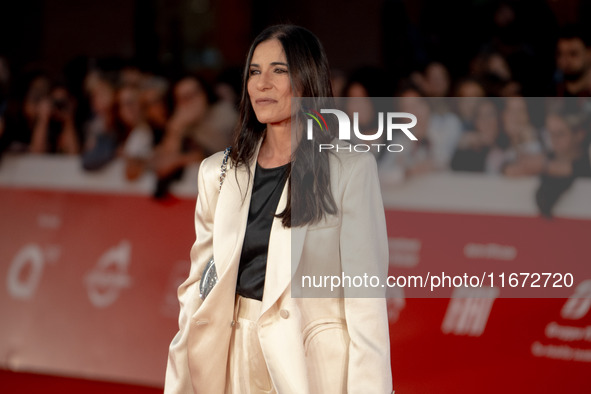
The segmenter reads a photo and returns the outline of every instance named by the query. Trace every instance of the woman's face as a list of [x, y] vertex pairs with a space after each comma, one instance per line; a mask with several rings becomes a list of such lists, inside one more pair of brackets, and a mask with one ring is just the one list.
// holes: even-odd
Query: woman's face
[[292, 93], [291, 84], [286, 57], [281, 44], [277, 39], [272, 39], [261, 43], [255, 48], [249, 68], [249, 72], [247, 88], [251, 103], [257, 118], [259, 122], [266, 124], [277, 124], [289, 121], [291, 114], [291, 105]]

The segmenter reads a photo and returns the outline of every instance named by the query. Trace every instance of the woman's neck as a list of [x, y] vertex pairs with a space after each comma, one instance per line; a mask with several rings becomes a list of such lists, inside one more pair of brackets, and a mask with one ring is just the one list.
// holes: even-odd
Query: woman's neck
[[292, 145], [291, 122], [283, 122], [280, 124], [268, 124], [264, 139], [260, 148], [257, 160], [260, 166], [264, 168], [269, 168], [281, 166], [290, 162], [291, 161]]

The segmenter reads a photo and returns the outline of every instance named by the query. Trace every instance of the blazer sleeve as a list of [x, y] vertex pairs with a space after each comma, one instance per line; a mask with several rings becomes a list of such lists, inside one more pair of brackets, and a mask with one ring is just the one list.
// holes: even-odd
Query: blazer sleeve
[[199, 283], [204, 267], [213, 254], [213, 219], [217, 195], [213, 195], [217, 190], [212, 190], [216, 183], [214, 168], [216, 160], [209, 158], [202, 161], [199, 169], [198, 180], [198, 194], [195, 212], [195, 222], [196, 240], [191, 249], [190, 255], [191, 261], [190, 273], [187, 279], [178, 287], [178, 297], [180, 306], [179, 321], [179, 330], [170, 345], [169, 349], [164, 392], [168, 394], [179, 393], [193, 393], [192, 389], [189, 368], [187, 342], [191, 318], [200, 306], [202, 301], [199, 296]]
[[[381, 287], [385, 280], [388, 270], [388, 243], [384, 209], [381, 194], [376, 163], [373, 155], [361, 154], [356, 157], [348, 175], [344, 174], [346, 183], [343, 191], [340, 243], [341, 266], [345, 275], [367, 277], [363, 287], [345, 289], [345, 318], [350, 339], [347, 389], [347, 393], [392, 393], [389, 333], [385, 289]], [[372, 275], [379, 277], [379, 285], [373, 289], [370, 285]]]

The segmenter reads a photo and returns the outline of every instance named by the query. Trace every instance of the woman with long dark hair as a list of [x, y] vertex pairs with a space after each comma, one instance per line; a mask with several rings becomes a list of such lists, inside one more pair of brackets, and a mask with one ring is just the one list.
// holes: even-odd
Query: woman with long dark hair
[[[179, 288], [180, 314], [179, 331], [170, 346], [165, 393], [388, 393], [392, 391], [387, 313], [383, 289], [351, 285], [351, 279], [369, 275], [383, 279], [387, 273], [388, 253], [384, 213], [373, 155], [347, 151], [345, 143], [334, 139], [336, 128], [329, 115], [317, 122], [320, 109], [333, 107], [328, 63], [321, 44], [313, 34], [304, 28], [288, 25], [280, 25], [267, 28], [254, 41], [248, 54], [244, 75], [239, 128], [230, 154], [220, 151], [202, 162], [198, 180], [199, 193], [195, 218], [197, 239], [191, 251], [191, 269], [189, 277]], [[320, 149], [322, 144], [335, 146], [341, 144], [339, 153]], [[342, 287], [326, 281], [327, 277], [343, 279]], [[292, 97], [309, 97], [311, 101], [292, 101]], [[319, 285], [317, 278], [324, 278], [324, 283]]]

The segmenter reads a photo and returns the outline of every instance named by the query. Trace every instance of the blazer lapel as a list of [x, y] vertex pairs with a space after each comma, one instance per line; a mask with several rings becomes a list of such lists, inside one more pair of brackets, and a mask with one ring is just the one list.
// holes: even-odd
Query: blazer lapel
[[256, 160], [260, 142], [255, 153], [255, 159], [250, 166], [250, 178], [246, 168], [242, 166], [236, 169], [229, 166], [224, 182], [221, 189], [215, 213], [213, 242], [214, 256], [218, 277], [222, 277], [232, 264], [238, 266], [248, 218]]
[[[299, 263], [308, 226], [307, 225], [293, 228], [286, 228], [281, 224], [281, 219], [275, 218], [273, 222], [270, 235], [268, 252], [264, 294], [262, 302], [261, 316], [278, 300], [289, 285]], [[286, 181], [276, 212], [277, 214], [283, 211], [287, 204], [287, 196], [289, 187]]]
[[252, 191], [252, 179], [255, 173], [251, 173], [250, 182], [246, 168], [241, 167], [233, 171], [228, 171], [221, 190], [217, 204], [214, 222], [213, 243], [214, 257], [218, 276], [221, 277], [228, 269], [231, 265], [236, 264], [240, 261], [240, 255], [248, 218], [248, 213]]

